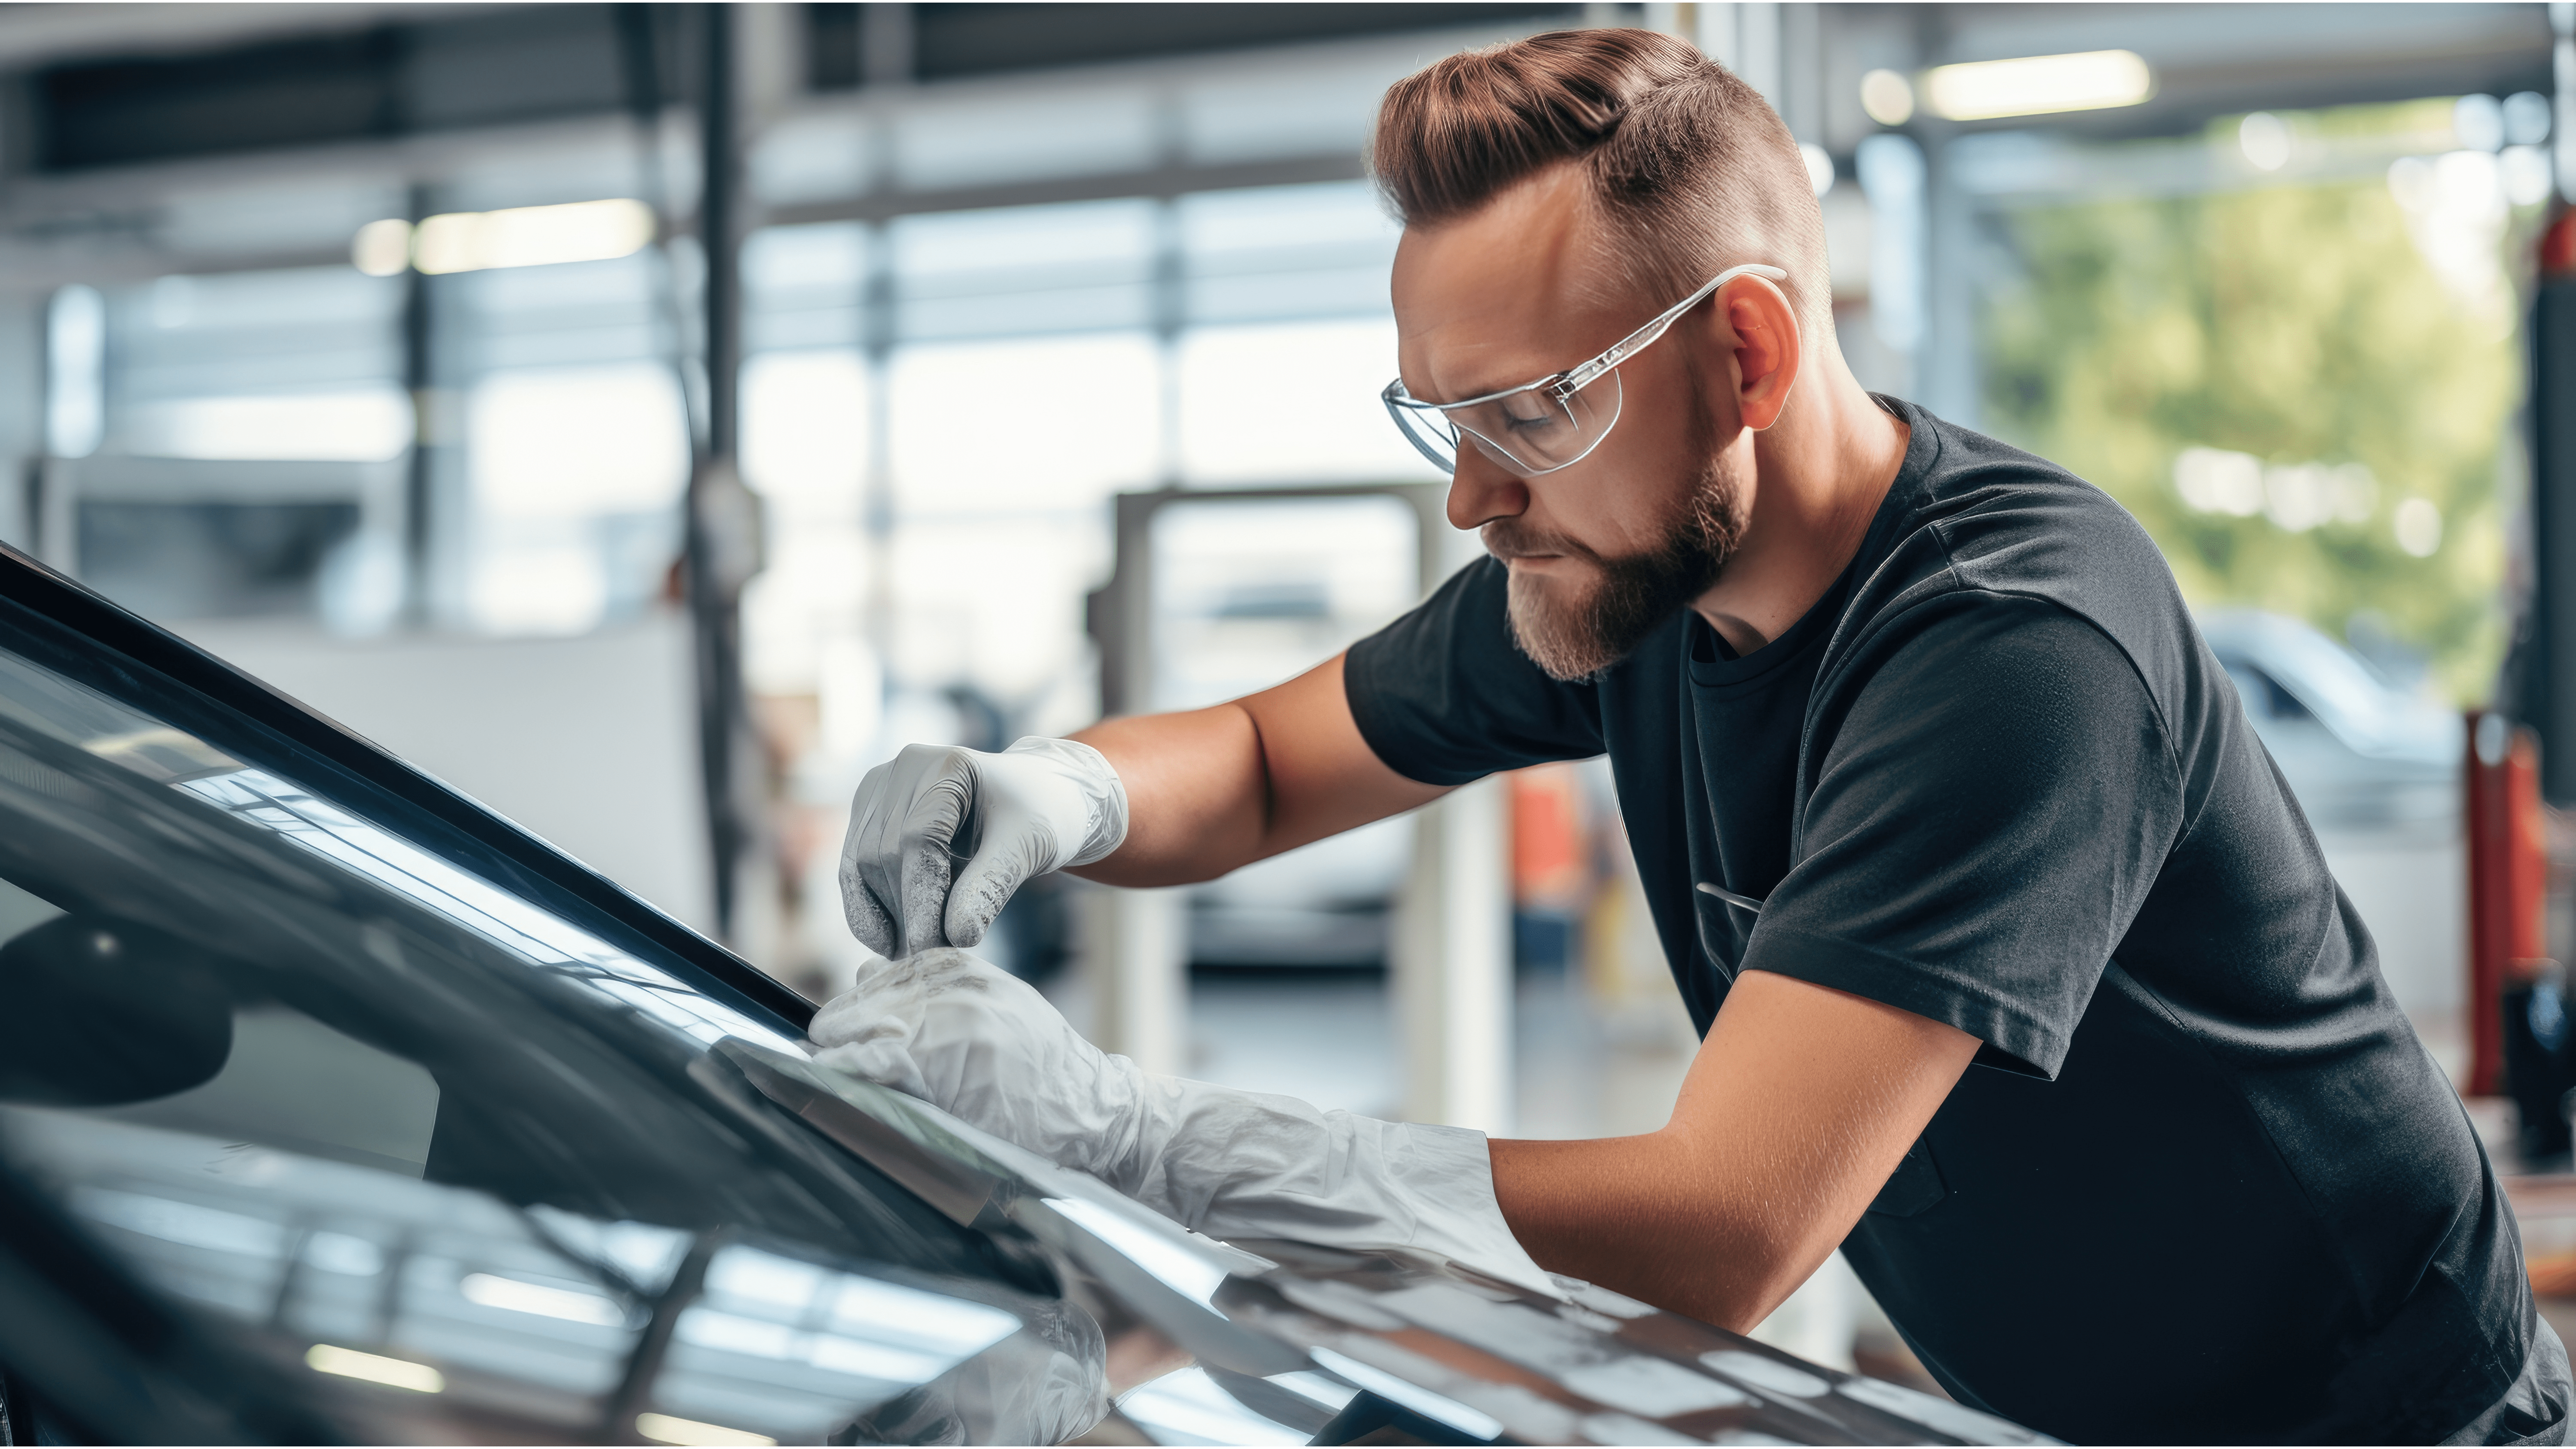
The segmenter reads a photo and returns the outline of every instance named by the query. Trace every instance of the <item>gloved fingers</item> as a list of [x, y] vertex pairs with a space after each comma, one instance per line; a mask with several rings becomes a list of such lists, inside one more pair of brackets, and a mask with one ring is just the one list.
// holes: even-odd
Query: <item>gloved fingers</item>
[[815, 1048], [813, 1061], [928, 1100], [927, 1083], [913, 1048], [924, 1024], [925, 1008], [921, 974], [879, 956], [861, 963], [854, 986], [821, 1005], [807, 1027], [807, 1039]]
[[856, 936], [878, 953], [896, 958], [942, 943], [937, 928], [947, 889], [948, 851], [971, 806], [973, 791], [971, 752], [951, 747], [914, 745], [868, 773], [855, 795], [842, 866], [845, 913]]
[[[972, 1059], [977, 1032], [969, 1025], [952, 1011], [944, 1029], [931, 1023], [934, 999], [964, 986], [966, 1003], [983, 1003], [995, 969], [964, 952], [943, 947], [898, 960], [874, 959], [862, 964], [854, 986], [822, 1005], [809, 1025], [808, 1038], [817, 1048], [813, 1061], [945, 1106], [958, 1099], [959, 1051]], [[934, 1090], [929, 1077], [934, 1070], [942, 1073], [942, 1089]]]
[[894, 1033], [908, 1036], [913, 1029], [910, 1019], [918, 1016], [920, 1004], [904, 975], [889, 970], [890, 962], [873, 954], [858, 967], [853, 986], [821, 1004], [808, 1024], [807, 1039], [820, 1046], [840, 1045], [872, 1035]]
[[883, 958], [898, 949], [895, 921], [861, 879], [853, 864], [846, 861], [839, 877], [846, 921], [854, 937], [872, 952]]
[[943, 928], [954, 868], [951, 850], [974, 805], [974, 776], [964, 751], [952, 751], [956, 766], [927, 781], [913, 798], [896, 832], [894, 893], [900, 929], [901, 954], [909, 955], [949, 944]]
[[972, 948], [982, 941], [1003, 908], [1030, 876], [1043, 872], [1043, 862], [1053, 860], [1054, 852], [1042, 824], [1033, 822], [1015, 831], [985, 830], [981, 848], [957, 872], [949, 893], [943, 921], [947, 941], [954, 946]]
[[891, 873], [884, 869], [883, 858], [892, 843], [891, 821], [900, 815], [903, 801], [893, 798], [900, 787], [896, 780], [897, 762], [888, 762], [868, 771], [854, 796], [838, 874], [845, 918], [855, 938], [882, 957], [901, 953], [897, 920], [888, 903], [897, 898]]
[[816, 1064], [873, 1082], [925, 1101], [932, 1097], [921, 1070], [903, 1041], [891, 1037], [877, 1036], [826, 1048], [811, 1058]]

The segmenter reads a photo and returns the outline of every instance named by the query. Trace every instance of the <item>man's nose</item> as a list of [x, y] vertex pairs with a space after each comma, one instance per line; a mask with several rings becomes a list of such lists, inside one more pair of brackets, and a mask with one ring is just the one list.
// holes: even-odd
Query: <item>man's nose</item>
[[1519, 515], [1526, 511], [1530, 497], [1525, 481], [1486, 457], [1473, 443], [1463, 439], [1445, 504], [1449, 523], [1463, 531], [1474, 531], [1487, 522]]

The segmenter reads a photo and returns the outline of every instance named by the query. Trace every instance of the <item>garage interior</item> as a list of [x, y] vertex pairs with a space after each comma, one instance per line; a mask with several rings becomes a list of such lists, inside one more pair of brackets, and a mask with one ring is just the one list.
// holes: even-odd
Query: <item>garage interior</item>
[[[2576, 413], [2576, 246], [2550, 226], [2576, 179], [2576, 13], [2545, 5], [1073, 4], [433, 5], [0, 5], [0, 539], [226, 658], [468, 791], [818, 1001], [857, 969], [833, 874], [857, 781], [909, 741], [999, 746], [1121, 713], [1212, 703], [1287, 677], [1387, 622], [1475, 553], [1440, 520], [1440, 479], [1378, 411], [1395, 337], [1384, 283], [1396, 236], [1361, 163], [1377, 95], [1441, 54], [1553, 28], [1636, 24], [1685, 34], [1764, 91], [1806, 148], [1829, 226], [1837, 329], [1863, 383], [2052, 454], [2118, 404], [2153, 420], [2100, 443], [2108, 487], [2164, 544], [2427, 1044], [2461, 1090], [2512, 1187], [2546, 1313], [2576, 1333], [2576, 1193], [2556, 1065], [2568, 1033], [2558, 967], [2575, 949], [2576, 682], [2576, 524], [2561, 430]], [[1533, 769], [1192, 891], [1116, 892], [1050, 879], [1013, 902], [992, 949], [1107, 1045], [1150, 1066], [1368, 1112], [1556, 1138], [1645, 1130], [1663, 1121], [1694, 1046], [1626, 859], [1605, 768]], [[2312, 451], [2289, 420], [2264, 458], [2192, 429], [2227, 409], [2169, 377], [2196, 348], [2268, 346], [2247, 289], [2390, 265], [2450, 298], [2438, 337], [2477, 381], [2445, 435], [2385, 457]], [[1761, 1335], [1820, 1363], [1930, 1384], [1837, 1259]], [[2264, 396], [2223, 400], [2253, 432], [2386, 385], [2406, 360], [2291, 352]], [[1980, 64], [2109, 54], [2136, 65], [2132, 91], [2021, 110], [1971, 93]], [[1283, 404], [1311, 420], [1291, 447], [1258, 426]]]

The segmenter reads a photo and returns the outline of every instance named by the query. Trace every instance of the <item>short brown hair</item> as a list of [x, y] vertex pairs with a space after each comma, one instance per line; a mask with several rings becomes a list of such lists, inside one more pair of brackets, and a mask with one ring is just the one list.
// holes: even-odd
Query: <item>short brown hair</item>
[[1801, 153], [1785, 124], [1756, 90], [1681, 39], [1655, 31], [1610, 28], [1550, 33], [1454, 55], [1393, 85], [1384, 97], [1372, 143], [1372, 170], [1385, 197], [1404, 224], [1433, 226], [1470, 215], [1507, 188], [1556, 163], [1575, 162], [1586, 168], [1599, 217], [1622, 244], [1623, 277], [1647, 294], [1675, 301], [1728, 266], [1751, 261], [1781, 266], [1791, 274], [1785, 288], [1811, 334], [1831, 336], [1831, 291], [1821, 214]]

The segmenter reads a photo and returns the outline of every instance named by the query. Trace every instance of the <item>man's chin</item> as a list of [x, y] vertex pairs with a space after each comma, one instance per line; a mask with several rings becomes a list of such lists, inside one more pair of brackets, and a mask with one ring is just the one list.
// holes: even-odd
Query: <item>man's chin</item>
[[1603, 570], [1593, 561], [1570, 555], [1554, 554], [1507, 559], [1508, 589], [1516, 609], [1527, 600], [1570, 618], [1586, 614], [1594, 607], [1606, 582]]
[[1546, 674], [1568, 683], [1596, 679], [1633, 653], [1653, 632], [1715, 583], [1743, 530], [1734, 484], [1714, 458], [1686, 508], [1671, 522], [1662, 546], [1634, 556], [1606, 558], [1559, 535], [1520, 527], [1517, 519], [1488, 523], [1484, 536], [1488, 547], [1508, 564], [1508, 619], [1516, 643]]
[[1722, 559], [1676, 552], [1672, 556], [1605, 562], [1556, 555], [1556, 566], [1547, 569], [1511, 568], [1507, 589], [1509, 623], [1516, 643], [1545, 673], [1562, 682], [1595, 680], [1631, 655], [1655, 629], [1707, 588], [1724, 564]]
[[1550, 561], [1560, 568], [1536, 569], [1523, 567], [1524, 560], [1512, 560], [1508, 587], [1508, 618], [1516, 645], [1551, 677], [1568, 683], [1592, 679], [1617, 663], [1626, 650], [1613, 650], [1595, 626], [1596, 602], [1601, 582], [1598, 572], [1574, 559], [1558, 556]]

